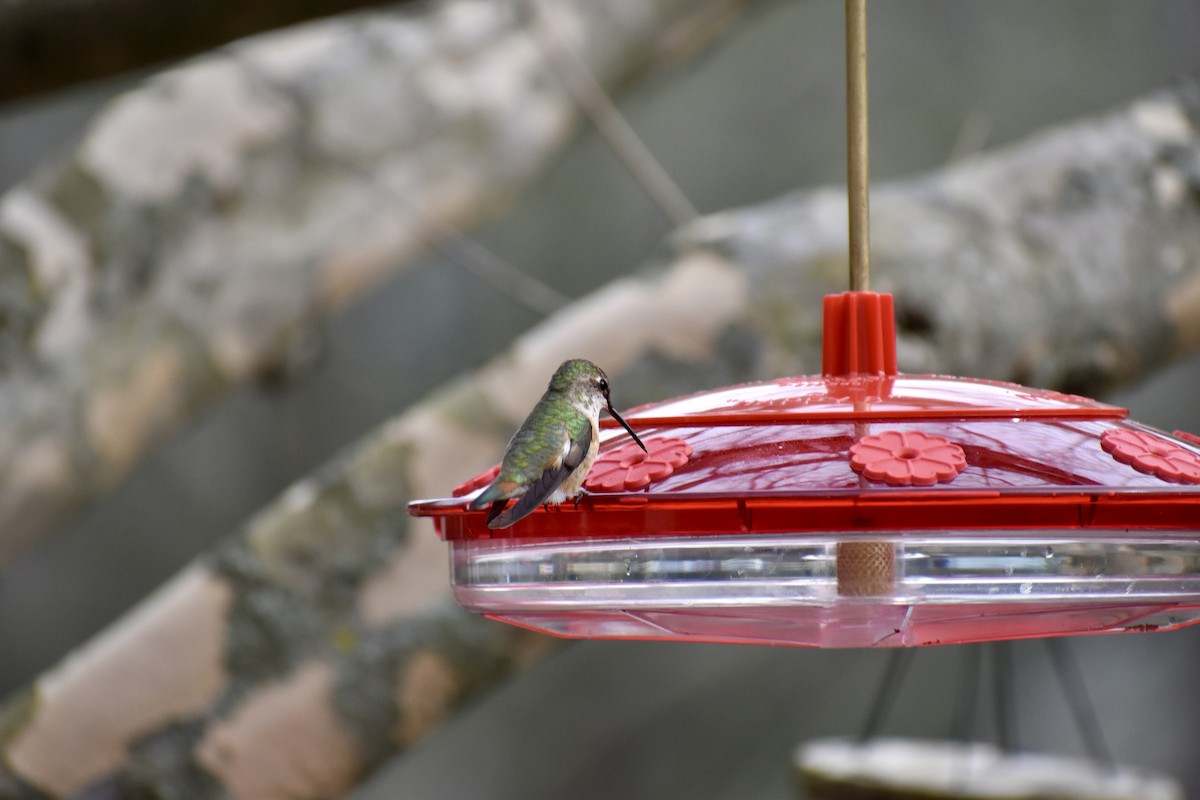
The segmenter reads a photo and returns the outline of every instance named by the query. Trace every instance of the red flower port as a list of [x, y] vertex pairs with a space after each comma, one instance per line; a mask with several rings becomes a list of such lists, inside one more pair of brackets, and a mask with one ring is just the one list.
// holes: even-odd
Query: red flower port
[[659, 438], [644, 441], [647, 449], [644, 453], [634, 442], [601, 455], [595, 462], [584, 484], [587, 490], [597, 492], [635, 491], [646, 487], [653, 481], [666, 477], [689, 460], [692, 450], [686, 442], [677, 438]]
[[891, 430], [863, 437], [850, 448], [851, 466], [856, 472], [871, 480], [882, 481], [892, 485], [909, 485], [926, 486], [952, 480], [967, 466], [963, 449], [945, 438], [916, 431], [901, 431]]
[[1101, 448], [1119, 462], [1127, 464], [1141, 472], [1153, 475], [1161, 479], [1184, 483], [1200, 483], [1200, 456], [1178, 445], [1148, 433], [1123, 428], [1106, 431], [1101, 437]]

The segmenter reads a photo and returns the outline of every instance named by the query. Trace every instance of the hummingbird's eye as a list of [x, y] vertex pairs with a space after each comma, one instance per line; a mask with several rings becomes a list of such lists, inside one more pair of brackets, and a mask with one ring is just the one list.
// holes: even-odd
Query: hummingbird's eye
[[599, 389], [603, 392], [607, 394], [609, 390], [609, 386], [607, 380], [604, 378], [599, 378], [597, 381], [597, 385]]

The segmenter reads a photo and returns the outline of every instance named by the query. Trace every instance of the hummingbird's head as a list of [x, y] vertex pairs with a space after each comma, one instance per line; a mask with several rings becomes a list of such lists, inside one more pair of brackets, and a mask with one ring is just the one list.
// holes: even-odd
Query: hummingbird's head
[[549, 383], [549, 390], [560, 393], [579, 405], [592, 409], [596, 412], [610, 404], [610, 390], [607, 377], [603, 370], [592, 362], [582, 359], [574, 359], [563, 362], [555, 372]]
[[606, 374], [599, 366], [585, 359], [573, 359], [564, 362], [555, 372], [549, 384], [549, 390], [562, 393], [580, 407], [584, 408], [591, 415], [598, 415], [601, 409], [607, 409], [610, 415], [622, 425], [640, 447], [645, 450], [645, 446], [631, 428], [612, 406], [609, 381]]

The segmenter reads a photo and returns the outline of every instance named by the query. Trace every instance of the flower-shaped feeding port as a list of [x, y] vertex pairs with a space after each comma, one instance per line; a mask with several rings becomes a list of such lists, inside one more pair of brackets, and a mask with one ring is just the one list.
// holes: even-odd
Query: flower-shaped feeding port
[[609, 492], [636, 491], [644, 488], [654, 481], [666, 477], [689, 460], [692, 450], [686, 442], [677, 438], [657, 438], [645, 440], [646, 452], [633, 443], [606, 453], [595, 462], [583, 486], [591, 492]]
[[869, 479], [899, 486], [926, 486], [952, 481], [966, 466], [965, 454], [962, 448], [945, 438], [916, 431], [891, 430], [866, 436], [850, 447], [851, 467], [858, 473]]
[[1166, 480], [1183, 483], [1200, 483], [1200, 456], [1175, 444], [1148, 433], [1127, 429], [1117, 429], [1105, 432], [1101, 438], [1101, 447], [1118, 461], [1131, 466], [1138, 471]]

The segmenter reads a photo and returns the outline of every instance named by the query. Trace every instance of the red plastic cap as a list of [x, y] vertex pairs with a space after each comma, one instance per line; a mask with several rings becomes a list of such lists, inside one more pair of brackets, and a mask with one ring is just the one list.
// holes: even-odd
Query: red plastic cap
[[868, 292], [846, 292], [838, 295], [828, 295], [824, 298], [823, 319], [823, 374], [827, 376], [848, 376], [858, 374], [897, 375], [894, 309], [892, 294]]

